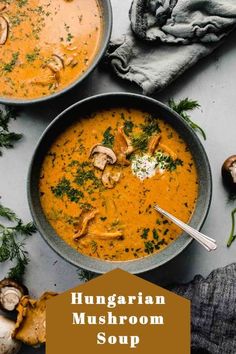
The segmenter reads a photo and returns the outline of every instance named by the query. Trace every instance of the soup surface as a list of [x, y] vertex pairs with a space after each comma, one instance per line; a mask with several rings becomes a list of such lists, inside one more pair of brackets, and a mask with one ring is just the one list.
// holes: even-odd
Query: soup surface
[[102, 31], [101, 10], [97, 0], [0, 0], [0, 96], [11, 98], [18, 98], [31, 99], [49, 95], [61, 90], [70, 84], [86, 71], [96, 55], [99, 45]]
[[98, 112], [92, 115], [81, 119], [62, 133], [52, 145], [43, 163], [41, 172], [39, 189], [42, 207], [48, 220], [61, 238], [72, 247], [86, 255], [107, 260], [119, 261], [140, 258], [162, 250], [181, 234], [181, 230], [169, 221], [157, 213], [153, 208], [156, 203], [185, 222], [189, 221], [194, 210], [198, 191], [198, 182], [196, 168], [190, 152], [185, 143], [176, 131], [168, 124], [162, 120], [147, 113], [132, 109], [117, 108]]

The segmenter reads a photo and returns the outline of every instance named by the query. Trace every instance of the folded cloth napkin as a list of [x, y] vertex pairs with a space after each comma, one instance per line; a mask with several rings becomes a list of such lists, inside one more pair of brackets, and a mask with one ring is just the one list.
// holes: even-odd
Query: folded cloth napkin
[[191, 300], [192, 308], [192, 347], [199, 350], [195, 353], [225, 354], [236, 354], [236, 263], [226, 267], [215, 270], [205, 279], [200, 276], [196, 276], [194, 280], [188, 284], [171, 287], [171, 290], [178, 294]]
[[236, 0], [133, 0], [130, 11], [131, 30], [124, 37], [117, 40], [113, 40], [108, 50], [107, 57], [117, 75], [141, 86], [145, 94], [151, 94], [155, 91], [159, 91], [165, 87], [202, 58], [209, 54], [218, 46], [222, 43], [227, 34], [233, 30], [236, 25]]

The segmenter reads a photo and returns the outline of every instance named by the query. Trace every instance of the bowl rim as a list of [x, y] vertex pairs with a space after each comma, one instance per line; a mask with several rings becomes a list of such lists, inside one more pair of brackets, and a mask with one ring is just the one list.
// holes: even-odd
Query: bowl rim
[[86, 71], [75, 80], [67, 86], [61, 90], [50, 95], [44, 96], [37, 98], [32, 99], [12, 98], [4, 98], [4, 96], [0, 96], [0, 104], [16, 106], [29, 106], [46, 102], [47, 101], [55, 99], [70, 91], [85, 80], [94, 70], [102, 59], [108, 47], [111, 36], [113, 24], [113, 15], [111, 3], [111, 0], [97, 0], [104, 8], [104, 3], [106, 7], [106, 12], [104, 24], [104, 38], [101, 39], [101, 44], [95, 57], [93, 61]]
[[[85, 269], [94, 272], [98, 274], [102, 274], [113, 269], [120, 268], [134, 274], [140, 274], [160, 267], [174, 259], [188, 247], [193, 242], [192, 238], [183, 232], [180, 237], [159, 253], [155, 253], [146, 257], [125, 261], [106, 261], [83, 255], [75, 250], [64, 241], [57, 235], [63, 245], [62, 247], [56, 247], [46, 234], [35, 209], [33, 198], [31, 192], [33, 173], [33, 166], [38, 153], [40, 153], [40, 148], [47, 134], [68, 112], [73, 111], [74, 108], [85, 104], [94, 100], [106, 99], [117, 96], [124, 98], [130, 98], [143, 100], [145, 104], [149, 103], [160, 107], [179, 121], [193, 137], [199, 148], [208, 173], [207, 178], [208, 188], [206, 191], [207, 194], [203, 211], [200, 219], [195, 227], [198, 231], [201, 229], [208, 215], [212, 199], [212, 190], [213, 186], [211, 169], [208, 157], [202, 143], [195, 132], [179, 114], [163, 103], [153, 98], [138, 94], [126, 92], [113, 92], [94, 95], [81, 100], [73, 104], [64, 110], [58, 115], [52, 121], [43, 132], [35, 148], [29, 167], [27, 179], [27, 190], [28, 202], [34, 222], [39, 232], [48, 245], [61, 257], [68, 262], [77, 267]], [[156, 265], [157, 262], [151, 262], [159, 255], [167, 250], [181, 238], [182, 238], [182, 246], [176, 249], [165, 259], [164, 259]], [[70, 258], [62, 248], [71, 249], [83, 259], [82, 263]], [[138, 266], [139, 269], [134, 268], [137, 263], [141, 264], [144, 263], [144, 266], [140, 267]], [[123, 268], [126, 264], [131, 266]], [[99, 265], [100, 269], [97, 269], [97, 265]], [[83, 263], [85, 259], [85, 264]]]

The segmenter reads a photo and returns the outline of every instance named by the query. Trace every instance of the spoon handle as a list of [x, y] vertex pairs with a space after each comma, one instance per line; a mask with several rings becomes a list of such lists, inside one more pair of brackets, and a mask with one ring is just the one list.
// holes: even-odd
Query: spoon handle
[[168, 218], [178, 226], [184, 231], [197, 241], [208, 251], [216, 250], [217, 248], [216, 240], [213, 239], [209, 237], [194, 229], [190, 226], [178, 219], [174, 216], [170, 214], [166, 211], [161, 208], [157, 205], [155, 205], [154, 208], [157, 211]]

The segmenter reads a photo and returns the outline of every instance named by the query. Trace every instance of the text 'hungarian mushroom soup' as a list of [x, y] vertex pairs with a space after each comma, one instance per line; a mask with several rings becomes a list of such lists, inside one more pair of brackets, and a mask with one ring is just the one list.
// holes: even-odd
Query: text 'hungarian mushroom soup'
[[52, 94], [70, 85], [88, 69], [94, 58], [99, 48], [102, 30], [101, 8], [96, 0], [0, 0], [0, 96], [7, 98], [28, 99], [38, 98]]
[[176, 131], [168, 124], [162, 120], [147, 113], [134, 109], [118, 108], [98, 112], [90, 116], [80, 119], [61, 134], [52, 145], [43, 163], [40, 179], [40, 195], [42, 207], [47, 218], [59, 236], [72, 247], [86, 255], [106, 260], [116, 261], [137, 259], [161, 251], [178, 237], [181, 233], [180, 229], [155, 211], [153, 207], [156, 203], [185, 222], [189, 221], [194, 210], [198, 192], [198, 181], [196, 169], [192, 156], [186, 144]]

